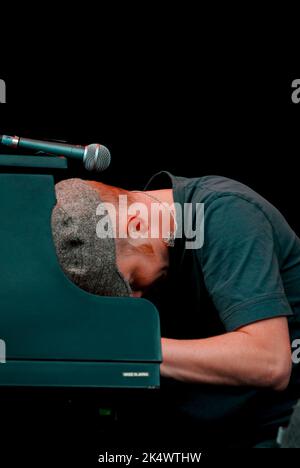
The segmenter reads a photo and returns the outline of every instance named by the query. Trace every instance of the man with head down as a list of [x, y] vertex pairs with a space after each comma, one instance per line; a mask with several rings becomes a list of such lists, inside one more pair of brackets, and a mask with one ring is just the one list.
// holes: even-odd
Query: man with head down
[[[217, 436], [219, 446], [254, 446], [272, 440], [275, 445], [278, 428], [287, 425], [294, 405], [299, 397], [300, 371], [291, 361], [291, 343], [300, 332], [300, 240], [279, 211], [266, 200], [247, 186], [225, 177], [211, 176], [189, 179], [175, 176], [163, 171], [151, 178], [144, 191], [131, 192], [97, 182], [74, 179], [65, 180], [56, 185], [57, 204], [53, 211], [52, 222], [53, 235], [59, 261], [66, 275], [80, 287], [91, 293], [100, 295], [146, 297], [157, 305], [161, 317], [163, 362], [161, 366], [162, 388], [168, 388], [165, 406], [169, 427], [183, 435], [187, 428], [193, 428], [195, 434], [209, 445], [214, 443]], [[202, 228], [203, 241], [188, 248], [187, 232], [199, 233]], [[199, 205], [204, 205], [204, 221], [197, 219]], [[104, 204], [113, 208], [105, 214], [98, 206]], [[152, 210], [155, 204], [160, 216], [154, 216]], [[190, 209], [189, 216], [185, 216], [186, 206]], [[168, 226], [167, 233], [163, 226], [163, 220]], [[126, 198], [127, 206], [121, 203]]]

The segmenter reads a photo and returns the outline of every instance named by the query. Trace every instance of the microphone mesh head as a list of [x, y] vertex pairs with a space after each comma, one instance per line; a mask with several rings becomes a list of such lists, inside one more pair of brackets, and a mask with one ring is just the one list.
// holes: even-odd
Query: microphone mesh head
[[85, 168], [90, 171], [94, 170], [100, 172], [105, 170], [109, 167], [111, 160], [111, 156], [109, 150], [105, 146], [97, 144], [91, 144], [86, 147], [85, 154], [83, 160]]

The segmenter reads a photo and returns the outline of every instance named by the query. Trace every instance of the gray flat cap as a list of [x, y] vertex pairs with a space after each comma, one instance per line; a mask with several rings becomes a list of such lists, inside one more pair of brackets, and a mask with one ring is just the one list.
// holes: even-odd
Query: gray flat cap
[[[117, 269], [115, 240], [111, 237], [99, 238], [96, 232], [96, 226], [100, 219], [96, 212], [96, 208], [102, 201], [97, 190], [81, 179], [66, 179], [55, 185], [57, 203], [53, 210], [51, 220], [53, 237], [59, 262], [65, 274], [79, 287], [93, 294], [108, 296], [128, 296], [132, 293], [128, 283]], [[106, 231], [113, 232], [112, 224], [107, 214]]]

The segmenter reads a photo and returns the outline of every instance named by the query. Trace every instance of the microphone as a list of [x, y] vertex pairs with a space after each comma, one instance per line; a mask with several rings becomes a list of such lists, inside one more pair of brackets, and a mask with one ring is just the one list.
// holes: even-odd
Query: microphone
[[0, 135], [0, 143], [6, 146], [17, 148], [23, 148], [31, 150], [40, 151], [51, 154], [82, 160], [85, 168], [90, 171], [93, 170], [100, 172], [106, 170], [110, 164], [111, 160], [111, 156], [109, 151], [105, 146], [98, 144], [92, 144], [85, 146], [72, 145], [61, 143], [22, 138], [15, 136]]

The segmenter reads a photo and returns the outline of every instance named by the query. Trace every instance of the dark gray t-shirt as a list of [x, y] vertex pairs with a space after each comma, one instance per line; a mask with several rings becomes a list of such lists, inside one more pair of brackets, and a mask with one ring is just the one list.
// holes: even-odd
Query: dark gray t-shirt
[[[242, 183], [221, 176], [208, 176], [190, 179], [173, 176], [165, 171], [153, 177], [147, 185], [147, 190], [173, 187], [174, 201], [182, 205], [186, 203], [204, 203], [204, 245], [199, 249], [185, 249], [185, 238], [176, 239], [175, 247], [170, 249], [170, 275], [168, 283], [158, 292], [148, 296], [159, 308], [163, 336], [181, 339], [204, 338], [228, 332], [259, 320], [281, 316], [288, 316], [292, 346], [300, 336], [300, 240], [279, 211], [260, 195]], [[233, 430], [241, 423], [239, 434], [247, 419], [247, 427], [255, 427], [257, 435], [264, 428], [271, 428], [287, 422], [296, 399], [300, 397], [300, 364], [293, 364], [292, 378], [288, 389], [279, 393], [270, 390], [239, 387], [187, 384], [163, 380], [163, 388], [172, 389], [173, 400], [167, 400], [180, 415], [195, 422], [206, 431], [210, 426]]]

